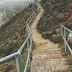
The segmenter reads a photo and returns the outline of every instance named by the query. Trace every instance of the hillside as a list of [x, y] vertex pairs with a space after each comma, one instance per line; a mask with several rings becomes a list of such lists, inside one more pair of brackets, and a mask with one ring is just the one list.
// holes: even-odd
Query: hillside
[[72, 0], [42, 0], [41, 3], [41, 4], [43, 7], [45, 12], [44, 13], [37, 26], [38, 29], [40, 33], [48, 31], [51, 31], [58, 27], [66, 21], [67, 21], [72, 18]]
[[5, 0], [5, 2], [0, 4], [0, 12], [4, 13], [3, 14], [2, 19], [2, 23], [0, 25], [1, 26], [6, 22], [8, 21], [14, 16], [18, 13], [22, 11], [27, 5], [31, 3], [34, 4], [35, 1], [18, 1], [20, 2], [16, 1], [12, 1], [6, 2]]
[[[37, 8], [37, 7], [34, 3], [34, 5], [27, 7], [21, 12], [15, 15], [15, 16], [10, 19], [10, 21], [9, 21], [3, 25], [0, 29], [0, 58], [4, 57], [5, 56], [9, 55], [17, 51], [20, 47], [28, 35], [27, 36], [26, 27], [26, 21], [29, 17]], [[8, 62], [0, 64], [0, 72], [11, 72], [9, 71], [13, 72], [17, 72], [16, 69], [15, 61], [14, 58], [13, 59], [8, 61]], [[27, 51], [28, 53], [27, 48], [25, 48], [24, 51], [24, 55], [22, 55], [23, 59], [23, 64], [22, 62], [23, 66], [24, 67], [26, 61], [27, 55]]]

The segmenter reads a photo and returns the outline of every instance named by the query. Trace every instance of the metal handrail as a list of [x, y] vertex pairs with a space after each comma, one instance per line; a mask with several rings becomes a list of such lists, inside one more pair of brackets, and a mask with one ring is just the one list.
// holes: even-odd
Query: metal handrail
[[[63, 38], [65, 43], [65, 52], [66, 52], [67, 46], [71, 54], [72, 54], [72, 51], [66, 40], [66, 31], [69, 31], [70, 33], [72, 33], [72, 31], [70, 29], [66, 28], [65, 26], [61, 25], [61, 34]], [[63, 30], [64, 30], [64, 31]], [[64, 33], [63, 33], [64, 32]]]
[[12, 54], [0, 59], [0, 63], [5, 62], [5, 61], [14, 57], [20, 54], [17, 53], [19, 52], [16, 52]]
[[[26, 22], [27, 28], [27, 30], [29, 35], [24, 42], [18, 51], [12, 54], [7, 56], [0, 59], [0, 63], [2, 63], [14, 57], [15, 57], [16, 60], [17, 72], [23, 72], [22, 63], [21, 57], [21, 53], [23, 49], [27, 42], [28, 54], [28, 55], [25, 67], [24, 72], [28, 71], [27, 70], [28, 63], [29, 61], [29, 67], [31, 64], [30, 58], [30, 54], [32, 51], [32, 33], [30, 29], [29, 25], [35, 15], [38, 13], [39, 9], [37, 9], [29, 18]], [[29, 38], [30, 40], [30, 48], [29, 45]]]

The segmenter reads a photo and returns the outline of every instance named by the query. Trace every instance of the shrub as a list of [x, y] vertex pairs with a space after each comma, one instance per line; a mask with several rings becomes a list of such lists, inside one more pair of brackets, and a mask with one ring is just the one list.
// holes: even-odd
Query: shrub
[[50, 38], [51, 38], [51, 32], [49, 30], [47, 33], [47, 37]]
[[47, 38], [46, 32], [43, 32], [42, 35], [42, 37]]
[[58, 43], [62, 41], [62, 37], [60, 33], [58, 34], [57, 34], [56, 38], [56, 42], [58, 42]]
[[44, 32], [42, 33], [42, 37], [47, 38], [45, 39], [50, 38], [51, 38], [51, 32], [49, 30], [48, 32]]
[[56, 35], [54, 33], [52, 36], [52, 41], [56, 42], [55, 41], [56, 39]]
[[59, 29], [55, 29], [55, 30], [52, 31], [54, 32], [49, 31], [45, 32], [42, 33], [42, 37], [47, 38], [45, 39], [49, 39], [55, 43], [59, 43], [62, 44], [63, 42], [63, 41], [60, 30]]
[[58, 30], [54, 29], [56, 30], [53, 30], [52, 34], [56, 34], [60, 33], [60, 30], [56, 29]]
[[57, 29], [53, 30], [52, 34], [57, 34], [56, 30]]
[[53, 34], [52, 37], [52, 41], [54, 41], [56, 43], [60, 43], [62, 41], [62, 37], [60, 33], [59, 34], [55, 35], [57, 34]]

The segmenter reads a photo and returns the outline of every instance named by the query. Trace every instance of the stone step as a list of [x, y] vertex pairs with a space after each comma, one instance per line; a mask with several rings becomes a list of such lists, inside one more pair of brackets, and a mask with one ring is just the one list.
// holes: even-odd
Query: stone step
[[39, 49], [41, 50], [37, 49], [33, 50], [33, 54], [45, 53], [51, 53], [49, 54], [54, 53], [56, 54], [57, 53], [61, 53], [61, 48], [53, 49], [51, 48], [47, 49], [43, 48], [45, 49]]
[[54, 66], [53, 64], [52, 68], [52, 72], [57, 72], [62, 70], [62, 71], [66, 72], [67, 70], [72, 68], [72, 65], [56, 65]]
[[[40, 40], [36, 43], [42, 43], [46, 42], [46, 44], [50, 45], [54, 44], [54, 43], [48, 40]], [[44, 43], [43, 45], [45, 45]]]
[[58, 65], [65, 65], [66, 63], [66, 58], [62, 58], [58, 59], [38, 59], [40, 60], [35, 59], [33, 60], [31, 65], [34, 66], [44, 66], [47, 65], [45, 66], [49, 65], [47, 66]]
[[39, 48], [37, 47], [42, 46], [48, 44], [48, 41], [38, 41], [38, 43], [36, 43], [36, 47]]
[[39, 54], [35, 54], [33, 55], [33, 59], [51, 59], [62, 58], [62, 54], [46, 54], [42, 53], [42, 55], [40, 52]]
[[[31, 69], [31, 72], [68, 72], [65, 70], [70, 69], [72, 68], [72, 65], [61, 65], [63, 66], [59, 65], [55, 65], [57, 66], [47, 66], [49, 67], [45, 66], [36, 66], [38, 67], [33, 66]], [[70, 72], [71, 72], [71, 71], [70, 70]]]
[[56, 47], [56, 49], [60, 47], [59, 46], [58, 44], [54, 45], [55, 44], [51, 45], [45, 44], [46, 45], [42, 45], [36, 48], [39, 49], [50, 48], [51, 48], [55, 49]]
[[53, 46], [47, 44], [43, 45], [36, 47], [36, 49], [40, 49], [48, 47], [46, 48], [60, 48], [58, 44], [54, 45], [55, 44], [51, 45]]
[[34, 52], [31, 54], [36, 55], [41, 55], [46, 53], [49, 54], [61, 54], [61, 51], [37, 51], [39, 52]]

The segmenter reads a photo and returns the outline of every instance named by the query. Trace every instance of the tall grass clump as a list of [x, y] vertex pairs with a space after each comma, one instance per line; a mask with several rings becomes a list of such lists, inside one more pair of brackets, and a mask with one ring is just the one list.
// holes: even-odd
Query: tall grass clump
[[49, 38], [47, 39], [51, 38], [51, 32], [49, 31], [45, 32], [42, 33], [42, 37], [44, 37], [45, 39]]

